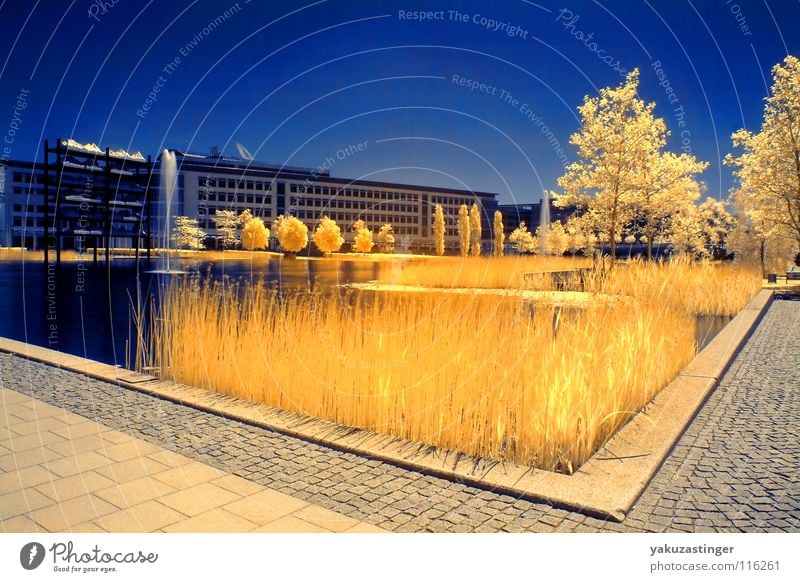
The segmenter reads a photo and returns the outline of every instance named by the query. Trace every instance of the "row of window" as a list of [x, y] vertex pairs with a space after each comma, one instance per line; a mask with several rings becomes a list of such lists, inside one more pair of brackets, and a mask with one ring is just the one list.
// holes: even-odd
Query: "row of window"
[[466, 204], [469, 206], [476, 201], [473, 199], [462, 197], [455, 197], [435, 196], [431, 196], [431, 204], [454, 205], [460, 206], [462, 204]]
[[370, 199], [375, 200], [419, 201], [419, 195], [410, 193], [400, 192], [393, 192], [377, 190], [365, 190], [350, 188], [339, 189], [334, 187], [290, 183], [290, 193], [297, 194], [315, 194], [319, 195]]
[[217, 178], [211, 178], [202, 176], [198, 178], [198, 186], [205, 188], [220, 188], [244, 190], [257, 191], [269, 191], [271, 187], [271, 182], [248, 180], [240, 180]]
[[213, 192], [208, 193], [202, 193], [200, 199], [209, 201], [210, 202], [226, 202], [231, 203], [235, 202], [241, 204], [255, 204], [260, 205], [267, 204], [271, 204], [271, 196], [244, 194], [229, 194]]

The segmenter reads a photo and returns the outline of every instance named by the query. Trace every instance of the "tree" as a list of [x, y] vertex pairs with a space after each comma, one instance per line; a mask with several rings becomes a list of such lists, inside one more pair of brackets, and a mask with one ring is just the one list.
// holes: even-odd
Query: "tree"
[[433, 233], [435, 248], [436, 256], [443, 256], [445, 248], [445, 221], [442, 207], [440, 204], [436, 204], [434, 212]]
[[459, 209], [458, 225], [459, 239], [459, 247], [461, 256], [465, 257], [469, 255], [471, 237], [469, 212], [466, 204], [462, 204]]
[[324, 215], [318, 224], [312, 237], [314, 243], [320, 251], [327, 255], [340, 249], [344, 241], [339, 228], [335, 221]]
[[524, 222], [521, 222], [519, 226], [510, 234], [508, 239], [510, 244], [520, 253], [533, 253], [536, 249], [536, 242], [532, 234], [528, 230]]
[[501, 257], [504, 253], [504, 243], [505, 237], [504, 230], [504, 226], [502, 218], [502, 214], [498, 209], [494, 214], [493, 228], [494, 234], [494, 246], [493, 253], [495, 257]]
[[693, 203], [680, 211], [673, 214], [671, 218], [670, 231], [671, 247], [675, 253], [681, 255], [685, 254], [697, 256], [706, 256], [707, 252], [705, 247], [703, 235], [703, 222], [698, 209]]
[[242, 229], [246, 223], [250, 221], [254, 217], [249, 209], [246, 209], [240, 213], [237, 219], [239, 225]]
[[252, 217], [244, 226], [242, 230], [242, 246], [247, 250], [253, 250], [266, 248], [268, 241], [268, 232], [262, 219], [257, 217]]
[[640, 188], [633, 201], [633, 221], [636, 231], [644, 237], [647, 247], [647, 258], [652, 261], [652, 249], [655, 238], [664, 231], [674, 213], [694, 204], [700, 195], [700, 187], [693, 176], [706, 170], [709, 164], [704, 162], [698, 162], [693, 156], [686, 154], [676, 155], [670, 152], [653, 151], [640, 167]]
[[355, 243], [355, 238], [362, 229], [366, 228], [366, 224], [364, 220], [358, 219], [352, 224], [351, 229], [353, 236], [353, 243]]
[[174, 226], [171, 237], [174, 244], [180, 248], [193, 249], [195, 250], [204, 248], [204, 243], [205, 233], [203, 229], [199, 228], [197, 219], [193, 219], [186, 216], [174, 216]]
[[238, 218], [234, 212], [230, 210], [217, 209], [213, 218], [217, 230], [221, 233], [220, 242], [223, 249], [227, 249], [234, 248], [239, 242], [238, 230], [239, 222]]
[[772, 69], [773, 83], [770, 96], [766, 100], [760, 133], [752, 133], [743, 129], [733, 133], [732, 138], [734, 147], [742, 148], [743, 152], [739, 157], [727, 156], [726, 163], [735, 167], [734, 174], [738, 181], [738, 187], [734, 195], [755, 234], [765, 242], [771, 239], [787, 239], [796, 254], [800, 249], [800, 60], [790, 55]]
[[641, 189], [640, 176], [642, 167], [665, 142], [666, 128], [664, 122], [653, 115], [654, 103], [646, 104], [637, 96], [639, 73], [637, 68], [627, 76], [626, 82], [615, 88], [602, 88], [598, 97], [586, 97], [582, 106], [578, 108], [582, 118], [582, 128], [570, 137], [570, 142], [577, 147], [579, 160], [569, 165], [565, 173], [557, 182], [564, 191], [563, 195], [556, 193], [556, 205], [560, 207], [573, 206], [584, 213], [601, 239], [610, 243], [612, 262], [623, 225], [631, 220], [636, 193]]
[[374, 245], [373, 238], [373, 233], [365, 226], [363, 221], [356, 221], [361, 222], [362, 226], [360, 226], [356, 232], [353, 245], [356, 252], [367, 253], [371, 252]]
[[725, 202], [709, 197], [699, 206], [700, 217], [703, 227], [703, 235], [706, 247], [711, 249], [715, 255], [720, 255], [724, 256], [727, 252], [727, 244], [728, 236], [735, 226], [735, 220], [728, 210]]
[[389, 253], [393, 252], [395, 242], [395, 238], [392, 231], [392, 226], [389, 224], [383, 224], [381, 227], [377, 235], [377, 240], [379, 248], [379, 252], [384, 253]]
[[481, 238], [482, 234], [481, 213], [479, 206], [473, 203], [470, 210], [470, 253], [474, 256], [480, 256], [481, 252]]
[[556, 220], [541, 236], [537, 228], [537, 237], [544, 236], [544, 243], [543, 248], [547, 249], [546, 254], [561, 256], [570, 248], [570, 238], [564, 227], [565, 226]]
[[575, 253], [580, 252], [587, 256], [592, 255], [595, 251], [597, 240], [591, 226], [583, 216], [573, 215], [566, 221], [565, 230], [569, 238], [568, 251]]
[[307, 226], [293, 216], [286, 217], [279, 215], [273, 223], [271, 229], [272, 233], [278, 240], [281, 247], [288, 253], [297, 253], [308, 245], [308, 231]]

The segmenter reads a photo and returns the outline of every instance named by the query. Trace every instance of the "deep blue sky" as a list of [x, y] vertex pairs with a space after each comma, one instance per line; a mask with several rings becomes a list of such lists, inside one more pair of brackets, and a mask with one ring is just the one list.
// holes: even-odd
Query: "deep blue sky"
[[[105, 11], [91, 0], [0, 1], [0, 131], [11, 127], [18, 93], [26, 89], [28, 107], [16, 121], [10, 158], [42, 160], [41, 140], [66, 137], [155, 154], [164, 147], [206, 152], [215, 144], [234, 156], [239, 141], [261, 161], [305, 166], [330, 165], [332, 175], [456, 187], [499, 193], [501, 202], [538, 200], [562, 172], [562, 162], [541, 128], [546, 125], [572, 162], [576, 157], [568, 137], [580, 126], [576, 109], [585, 95], [623, 80], [618, 68], [641, 69], [640, 91], [672, 130], [669, 147], [677, 152], [683, 144], [712, 167], [703, 175], [710, 196], [726, 196], [731, 184], [730, 172], [720, 161], [731, 150], [730, 133], [741, 127], [758, 129], [772, 66], [789, 54], [800, 55], [800, 2], [794, 0], [524, 1], [363, 1], [333, 0], [310, 2], [199, 0], [194, 2], [107, 0]], [[497, 88], [494, 95], [453, 84], [453, 74]], [[520, 29], [515, 36], [485, 28], [477, 14]], [[444, 20], [417, 21], [400, 18], [400, 11], [436, 11]], [[652, 64], [658, 60], [675, 96], [671, 105]], [[232, 6], [232, 13], [213, 30], [206, 27]], [[160, 84], [157, 100], [143, 111], [149, 93]], [[362, 152], [344, 153], [344, 147], [365, 142]], [[502, 90], [518, 100], [516, 105], [502, 100]], [[612, 59], [617, 66], [604, 64], [595, 50]], [[455, 10], [467, 16], [467, 23], [450, 17]], [[685, 112], [683, 128], [678, 127], [678, 106]], [[526, 118], [524, 105], [538, 123]]]

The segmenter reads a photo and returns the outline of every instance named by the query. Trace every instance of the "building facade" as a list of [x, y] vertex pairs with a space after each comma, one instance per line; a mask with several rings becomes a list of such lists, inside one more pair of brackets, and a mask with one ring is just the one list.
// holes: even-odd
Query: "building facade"
[[[491, 249], [493, 212], [497, 209], [496, 194], [491, 193], [331, 177], [327, 170], [273, 165], [213, 154], [204, 155], [175, 151], [177, 170], [176, 186], [171, 203], [171, 215], [194, 218], [207, 235], [206, 245], [213, 248], [220, 237], [214, 219], [217, 210], [231, 210], [238, 215], [246, 209], [269, 225], [280, 215], [292, 215], [305, 223], [311, 234], [323, 215], [337, 221], [347, 242], [352, 240], [351, 226], [360, 219], [375, 233], [385, 224], [391, 224], [397, 250], [432, 251], [434, 206], [441, 203], [446, 221], [445, 244], [450, 251], [458, 248], [458, 207], [476, 204], [481, 208], [483, 245], [487, 251]], [[52, 149], [46, 145], [44, 163], [9, 160], [0, 164], [0, 246], [42, 249], [58, 240], [59, 248], [81, 250], [80, 246], [105, 246], [131, 248], [151, 236], [157, 246], [160, 205], [158, 191], [160, 158], [152, 166], [137, 153], [134, 160], [131, 154], [59, 139]], [[146, 162], [150, 175], [145, 178], [141, 172]], [[46, 237], [45, 221], [51, 226]]]
[[428, 250], [433, 248], [433, 212], [436, 204], [442, 204], [446, 222], [446, 246], [456, 248], [458, 244], [457, 219], [460, 204], [478, 204], [482, 215], [482, 238], [487, 245], [491, 239], [491, 220], [497, 205], [496, 194], [382, 182], [334, 178], [325, 170], [264, 164], [216, 155], [207, 156], [176, 151], [178, 180], [174, 203], [175, 213], [195, 218], [212, 241], [220, 236], [213, 221], [217, 210], [231, 210], [238, 214], [248, 209], [268, 225], [279, 215], [293, 216], [305, 223], [311, 233], [320, 219], [325, 215], [337, 222], [345, 236], [355, 221], [363, 220], [374, 233], [384, 224], [391, 224], [396, 241], [396, 249]]

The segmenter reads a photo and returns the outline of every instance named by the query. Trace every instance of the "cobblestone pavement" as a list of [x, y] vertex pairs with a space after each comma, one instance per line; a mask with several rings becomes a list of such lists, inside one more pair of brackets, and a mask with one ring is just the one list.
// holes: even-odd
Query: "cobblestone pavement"
[[800, 412], [800, 300], [776, 299], [741, 353], [622, 525], [543, 504], [525, 501], [399, 468], [393, 465], [334, 450], [120, 388], [110, 384], [6, 354], [0, 354], [0, 386], [31, 395], [131, 435], [289, 495], [388, 530], [448, 532], [675, 531], [800, 531], [800, 490], [798, 474], [800, 463], [800, 436], [795, 426]]

